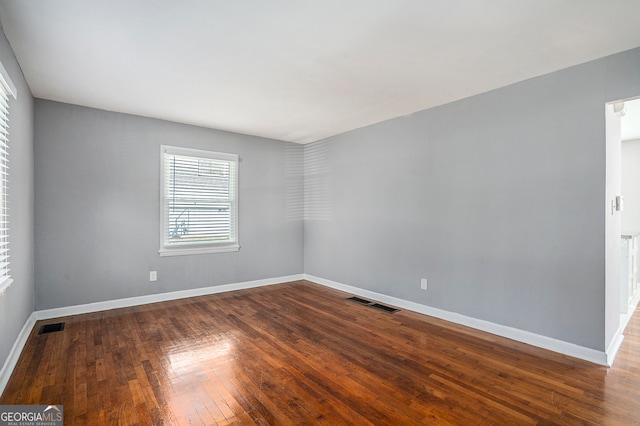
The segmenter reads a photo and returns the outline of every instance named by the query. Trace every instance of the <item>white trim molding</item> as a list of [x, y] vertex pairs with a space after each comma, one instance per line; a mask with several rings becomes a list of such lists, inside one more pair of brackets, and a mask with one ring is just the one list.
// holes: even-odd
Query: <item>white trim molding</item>
[[79, 305], [36, 311], [35, 314], [37, 320], [48, 319], [115, 309], [180, 299], [239, 290], [284, 283], [293, 281], [304, 280], [304, 274], [296, 275], [242, 282], [215, 286], [155, 294]]
[[37, 321], [56, 318], [173, 300], [285, 283], [294, 281], [305, 280], [335, 289], [386, 303], [419, 313], [437, 318], [531, 345], [602, 365], [611, 366], [624, 337], [621, 328], [607, 350], [603, 352], [522, 330], [466, 316], [379, 293], [306, 274], [298, 274], [287, 276], [250, 281], [142, 296], [36, 311], [32, 313], [25, 323], [12, 348], [0, 372], [0, 394], [3, 392], [29, 336]]
[[607, 365], [609, 366], [613, 365], [615, 358], [624, 338], [623, 332], [627, 326], [637, 307], [640, 299], [636, 295], [628, 307], [627, 313], [621, 315], [620, 325], [614, 336], [611, 341], [606, 351], [607, 357]]
[[606, 366], [612, 366], [618, 351], [624, 339], [624, 335], [622, 333], [623, 328], [621, 327], [615, 335], [606, 351]]
[[0, 297], [1, 297], [5, 294], [6, 290], [10, 287], [13, 282], [13, 280], [14, 279], [11, 278], [7, 279], [1, 283], [0, 284]]
[[250, 281], [171, 292], [148, 295], [86, 304], [35, 311], [30, 316], [25, 323], [0, 371], [0, 395], [3, 392], [17, 364], [18, 360], [31, 332], [37, 321], [120, 308], [142, 305], [159, 302], [226, 292], [285, 283], [305, 279], [303, 274]]
[[[607, 353], [578, 345], [530, 332], [506, 326], [444, 310], [397, 298], [368, 290], [305, 274], [305, 279], [312, 282], [367, 298], [373, 299], [419, 313], [434, 317], [527, 344], [591, 362], [601, 365], [610, 366], [613, 361], [613, 357], [608, 357]], [[618, 348], [622, 340], [621, 333], [616, 341]]]
[[12, 95], [14, 99], [17, 99], [17, 90], [10, 77], [9, 78], [9, 74], [1, 63], [0, 64], [0, 84], [2, 84], [6, 87], [8, 92]]
[[34, 311], [27, 319], [13, 345], [0, 372], [0, 395], [2, 394], [13, 372], [25, 345], [36, 322], [36, 314]]

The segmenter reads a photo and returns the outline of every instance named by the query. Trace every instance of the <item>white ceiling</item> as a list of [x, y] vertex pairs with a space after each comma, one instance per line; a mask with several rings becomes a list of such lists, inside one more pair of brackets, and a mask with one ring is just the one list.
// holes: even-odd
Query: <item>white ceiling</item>
[[35, 97], [302, 143], [314, 141], [391, 118], [401, 116], [628, 49], [640, 46], [640, 0], [299, 0], [55, 0], [0, 0], [0, 20]]

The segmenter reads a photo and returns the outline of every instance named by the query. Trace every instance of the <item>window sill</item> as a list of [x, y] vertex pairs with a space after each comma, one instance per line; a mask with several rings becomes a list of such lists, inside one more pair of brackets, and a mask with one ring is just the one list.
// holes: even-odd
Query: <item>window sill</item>
[[238, 244], [230, 244], [232, 245], [216, 246], [211, 247], [171, 248], [163, 248], [159, 250], [160, 257], [170, 256], [193, 255], [208, 254], [230, 252], [235, 252], [239, 251], [240, 247]]
[[10, 279], [7, 279], [0, 284], [0, 296], [3, 296], [5, 292], [13, 282], [13, 279], [9, 278]]

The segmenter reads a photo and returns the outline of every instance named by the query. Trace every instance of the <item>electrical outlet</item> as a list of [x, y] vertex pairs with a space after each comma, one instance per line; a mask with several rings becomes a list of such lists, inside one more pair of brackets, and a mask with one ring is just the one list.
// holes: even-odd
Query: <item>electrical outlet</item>
[[422, 278], [421, 281], [421, 289], [426, 291], [427, 289], [427, 280], [426, 278]]
[[149, 276], [149, 281], [153, 282], [157, 281], [157, 271], [150, 271]]

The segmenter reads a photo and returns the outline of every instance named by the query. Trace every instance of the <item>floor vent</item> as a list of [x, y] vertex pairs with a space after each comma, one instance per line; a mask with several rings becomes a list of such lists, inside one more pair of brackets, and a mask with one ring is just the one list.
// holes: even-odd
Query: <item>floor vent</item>
[[370, 306], [377, 309], [387, 312], [392, 313], [399, 311], [399, 309], [388, 306], [382, 304], [376, 303], [372, 303], [374, 304], [368, 305]]
[[374, 302], [354, 296], [347, 299], [361, 304], [368, 305], [372, 304]]
[[58, 323], [43, 325], [40, 329], [38, 334], [45, 334], [62, 331], [64, 330], [65, 322], [60, 322], [62, 323]]
[[361, 304], [367, 306], [380, 310], [391, 313], [394, 313], [400, 310], [389, 306], [374, 302], [354, 296], [347, 298], [347, 299]]

